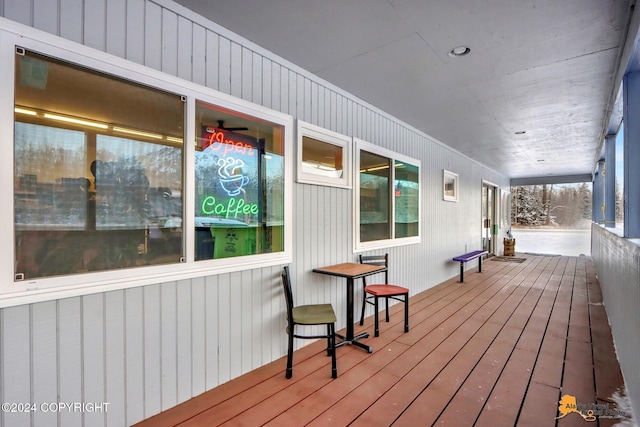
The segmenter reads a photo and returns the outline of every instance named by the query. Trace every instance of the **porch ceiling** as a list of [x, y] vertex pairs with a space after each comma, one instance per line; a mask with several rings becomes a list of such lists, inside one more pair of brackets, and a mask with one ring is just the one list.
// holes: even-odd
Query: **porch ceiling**
[[[599, 155], [603, 138], [611, 129], [609, 123], [619, 89], [620, 73], [628, 58], [623, 52], [626, 41], [635, 41], [635, 30], [628, 34], [635, 0], [532, 0], [432, 1], [410, 0], [327, 0], [312, 2], [288, 0], [176, 0], [181, 4], [376, 106], [470, 157], [512, 178], [541, 177], [590, 174]], [[464, 57], [451, 57], [448, 53], [457, 46], [467, 46], [472, 50]]]

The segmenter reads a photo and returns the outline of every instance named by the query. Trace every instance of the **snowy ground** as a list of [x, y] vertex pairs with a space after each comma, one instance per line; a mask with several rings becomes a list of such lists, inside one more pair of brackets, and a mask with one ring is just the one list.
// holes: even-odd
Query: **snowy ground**
[[563, 230], [551, 229], [523, 229], [517, 228], [512, 230], [513, 237], [516, 239], [515, 253], [524, 253], [549, 254], [571, 256], [590, 255], [591, 229], [567, 229]]

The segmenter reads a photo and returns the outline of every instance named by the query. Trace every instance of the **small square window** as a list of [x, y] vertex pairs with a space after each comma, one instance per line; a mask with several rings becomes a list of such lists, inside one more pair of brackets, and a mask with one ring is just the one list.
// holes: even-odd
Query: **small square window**
[[350, 171], [351, 157], [351, 138], [302, 121], [298, 121], [298, 155], [297, 182], [304, 183], [347, 188], [351, 188], [351, 175]]
[[458, 174], [445, 170], [443, 172], [443, 198], [445, 201], [449, 201], [458, 202]]

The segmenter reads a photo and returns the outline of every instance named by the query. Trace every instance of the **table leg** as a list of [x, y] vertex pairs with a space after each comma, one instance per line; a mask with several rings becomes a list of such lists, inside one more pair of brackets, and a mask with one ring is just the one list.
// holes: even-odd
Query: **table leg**
[[346, 334], [347, 340], [352, 340], [354, 336], [354, 324], [353, 315], [354, 293], [354, 280], [351, 278], [347, 278], [347, 317]]
[[335, 343], [337, 347], [347, 344], [351, 344], [361, 348], [370, 353], [374, 352], [371, 347], [357, 341], [363, 338], [368, 338], [369, 334], [365, 332], [354, 337], [354, 280], [351, 278], [347, 278], [347, 315], [346, 336], [337, 335], [343, 340], [339, 343]]

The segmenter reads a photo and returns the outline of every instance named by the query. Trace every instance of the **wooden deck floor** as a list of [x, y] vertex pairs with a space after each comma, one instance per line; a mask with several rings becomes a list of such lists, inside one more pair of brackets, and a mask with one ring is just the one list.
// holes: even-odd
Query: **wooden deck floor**
[[[577, 404], [609, 404], [609, 409], [616, 409], [611, 397], [623, 384], [593, 263], [589, 257], [535, 256], [516, 254], [527, 259], [522, 263], [489, 260], [483, 263], [483, 272], [467, 271], [464, 284], [457, 283], [457, 277], [412, 297], [410, 301], [410, 332], [402, 334], [401, 304], [393, 306], [391, 323], [381, 322], [381, 337], [364, 340], [375, 348], [371, 355], [349, 345], [338, 349], [338, 379], [330, 378], [330, 362], [319, 341], [295, 352], [293, 379], [285, 380], [283, 358], [220, 386], [143, 422], [139, 426], [346, 426], [427, 426], [437, 424], [457, 426], [612, 426], [619, 420], [600, 417], [592, 424], [575, 412], [559, 419], [558, 403], [563, 395], [575, 396]], [[366, 327], [372, 335], [372, 317], [363, 327], [356, 326], [356, 332]]]

